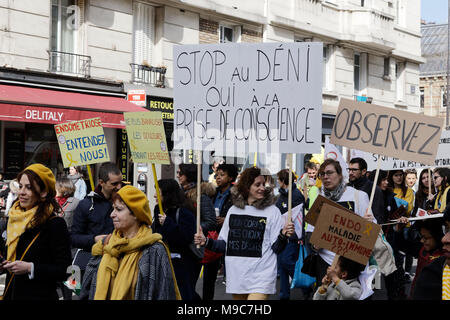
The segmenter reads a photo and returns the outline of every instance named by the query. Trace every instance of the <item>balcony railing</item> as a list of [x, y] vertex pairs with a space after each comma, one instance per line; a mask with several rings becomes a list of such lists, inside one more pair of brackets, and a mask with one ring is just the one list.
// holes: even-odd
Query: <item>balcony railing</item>
[[132, 82], [135, 83], [146, 84], [150, 84], [151, 86], [165, 88], [165, 79], [166, 67], [155, 67], [137, 64], [133, 63], [129, 63], [132, 69]]
[[49, 57], [49, 71], [51, 72], [69, 74], [88, 78], [90, 77], [91, 57], [72, 53], [57, 51], [48, 51]]

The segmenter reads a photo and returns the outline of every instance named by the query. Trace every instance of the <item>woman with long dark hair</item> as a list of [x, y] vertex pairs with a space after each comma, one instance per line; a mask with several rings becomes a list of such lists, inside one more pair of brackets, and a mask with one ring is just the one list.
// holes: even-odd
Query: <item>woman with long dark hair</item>
[[449, 195], [450, 187], [450, 168], [436, 168], [433, 172], [433, 181], [436, 188], [437, 193], [435, 198], [431, 196], [428, 198], [434, 202], [434, 209], [439, 211], [440, 213], [444, 212], [446, 208], [450, 202], [450, 193]]
[[55, 198], [55, 178], [51, 170], [40, 164], [34, 164], [29, 166], [18, 175], [19, 187], [18, 199], [10, 209], [7, 229], [6, 252], [2, 253], [6, 260], [0, 264], [0, 273], [7, 271], [6, 284], [4, 295], [4, 300], [58, 300], [57, 283], [67, 278], [66, 271], [71, 262], [70, 238], [66, 223], [63, 218], [57, 216], [61, 209]]
[[192, 252], [189, 247], [193, 241], [196, 230], [196, 226], [195, 217], [193, 213], [194, 209], [186, 197], [178, 182], [173, 179], [162, 179], [158, 181], [163, 210], [162, 214], [157, 204], [154, 209], [154, 222], [152, 226], [154, 232], [160, 233], [164, 242], [167, 244], [171, 253], [171, 258], [182, 300], [199, 300], [200, 297], [195, 290], [195, 284], [197, 280], [197, 270], [198, 259]]
[[[430, 210], [433, 209], [433, 203], [428, 200], [430, 188], [431, 190], [431, 195], [435, 195], [435, 187], [432, 178], [429, 174], [428, 168], [421, 171], [419, 178], [418, 189], [415, 195], [414, 208], [411, 214], [412, 217], [415, 217], [417, 215], [418, 209]], [[431, 188], [430, 186], [431, 183]]]

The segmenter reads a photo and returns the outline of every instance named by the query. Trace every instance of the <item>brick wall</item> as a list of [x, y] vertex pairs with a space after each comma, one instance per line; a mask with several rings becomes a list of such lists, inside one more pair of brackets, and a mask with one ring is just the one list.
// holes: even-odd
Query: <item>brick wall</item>
[[262, 33], [260, 32], [244, 29], [242, 29], [241, 37], [241, 41], [244, 42], [253, 43], [257, 43], [262, 42]]
[[202, 43], [218, 43], [219, 41], [219, 24], [216, 22], [200, 18], [199, 25], [200, 32], [199, 35], [199, 42]]

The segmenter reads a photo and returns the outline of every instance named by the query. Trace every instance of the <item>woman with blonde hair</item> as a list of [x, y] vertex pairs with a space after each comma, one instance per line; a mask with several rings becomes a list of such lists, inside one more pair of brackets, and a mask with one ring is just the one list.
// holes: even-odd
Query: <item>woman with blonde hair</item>
[[92, 257], [88, 264], [83, 278], [80, 299], [111, 300], [170, 300], [181, 299], [170, 258], [170, 252], [162, 240], [162, 236], [157, 233], [153, 233], [150, 227], [152, 223], [152, 218], [147, 197], [144, 193], [135, 187], [129, 185], [120, 189], [113, 197], [113, 210], [111, 216], [114, 226], [113, 233], [98, 241], [92, 248]]

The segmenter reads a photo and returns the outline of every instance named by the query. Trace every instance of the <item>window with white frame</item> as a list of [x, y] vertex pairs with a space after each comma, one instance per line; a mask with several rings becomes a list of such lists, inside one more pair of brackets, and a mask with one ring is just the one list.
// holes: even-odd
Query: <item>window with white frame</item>
[[222, 43], [235, 42], [234, 29], [230, 27], [222, 25], [220, 25], [219, 30], [220, 43]]
[[446, 86], [441, 86], [440, 89], [440, 111], [444, 111], [446, 110], [447, 102], [447, 93]]
[[424, 107], [424, 98], [425, 100], [424, 92], [424, 88], [420, 88], [420, 108], [423, 109]]
[[135, 2], [133, 10], [133, 60], [135, 64], [142, 65], [152, 66], [153, 60], [152, 62], [154, 47], [154, 23], [155, 15], [153, 6], [139, 2]]
[[396, 100], [399, 101], [404, 101], [405, 99], [405, 89], [404, 68], [404, 63], [402, 62], [397, 62], [395, 66], [396, 84]]
[[390, 75], [390, 58], [385, 56], [384, 61], [383, 78], [388, 78]]
[[330, 46], [324, 44], [323, 49], [323, 89], [326, 90], [331, 90], [331, 81], [330, 76], [331, 78], [330, 69], [330, 58], [331, 50]]
[[396, 0], [396, 23], [400, 26], [406, 27], [406, 10], [405, 5], [406, 7], [405, 0]]
[[75, 72], [76, 62], [71, 54], [76, 54], [78, 51], [77, 45], [78, 35], [77, 29], [78, 30], [80, 23], [80, 8], [77, 0], [52, 0], [51, 5], [51, 25], [50, 48], [50, 71], [65, 72], [71, 73]]
[[354, 89], [355, 93], [358, 93], [360, 90], [360, 71], [361, 67], [360, 63], [361, 61], [361, 57], [359, 53], [355, 53], [354, 56]]

